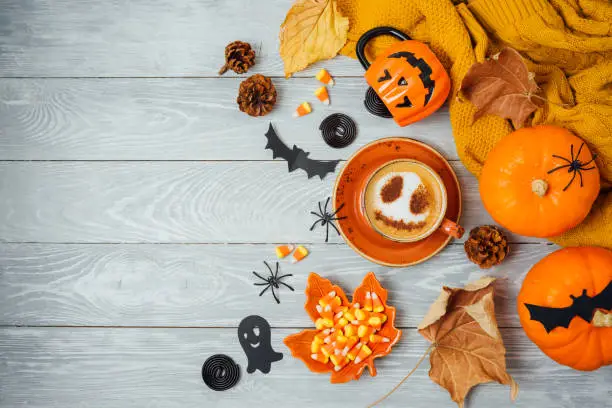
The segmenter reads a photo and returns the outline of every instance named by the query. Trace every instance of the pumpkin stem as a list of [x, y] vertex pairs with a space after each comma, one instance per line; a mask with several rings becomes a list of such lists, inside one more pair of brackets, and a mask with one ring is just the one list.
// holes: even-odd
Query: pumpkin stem
[[540, 179], [536, 179], [532, 181], [532, 192], [539, 196], [540, 197], [545, 197], [543, 196], [547, 193], [548, 187], [548, 183], [544, 180]]
[[605, 313], [601, 310], [597, 310], [594, 315], [592, 322], [595, 327], [601, 327], [612, 328], [612, 313]]

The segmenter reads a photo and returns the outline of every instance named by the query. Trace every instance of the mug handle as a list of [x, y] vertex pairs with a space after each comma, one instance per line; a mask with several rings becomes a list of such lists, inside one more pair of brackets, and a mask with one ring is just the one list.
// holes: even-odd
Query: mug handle
[[439, 229], [446, 234], [456, 239], [460, 239], [463, 236], [465, 229], [458, 224], [446, 218], [445, 218], [440, 225]]
[[359, 39], [356, 45], [356, 53], [357, 57], [361, 64], [366, 70], [370, 67], [370, 63], [367, 59], [365, 53], [365, 48], [368, 42], [372, 39], [379, 36], [385, 35], [389, 35], [397, 39], [402, 41], [411, 40], [409, 36], [394, 27], [384, 26], [382, 27], [378, 27], [371, 29], [362, 35]]

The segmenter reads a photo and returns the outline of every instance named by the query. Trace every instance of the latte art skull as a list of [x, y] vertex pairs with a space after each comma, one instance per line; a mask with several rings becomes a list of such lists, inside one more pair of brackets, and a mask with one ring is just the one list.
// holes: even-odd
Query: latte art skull
[[[378, 192], [374, 204], [376, 212], [380, 213], [381, 218], [403, 223], [407, 225], [423, 223], [428, 217], [430, 212], [426, 202], [427, 190], [418, 174], [411, 172], [393, 172], [388, 174], [376, 182], [375, 188]], [[415, 199], [421, 202], [415, 204]]]
[[370, 223], [375, 230], [386, 237], [394, 240], [412, 242], [420, 239], [438, 228], [443, 218], [445, 202], [445, 191], [441, 185], [441, 179], [428, 167], [415, 161], [403, 160], [389, 163], [376, 171], [369, 180], [364, 193], [363, 209]]

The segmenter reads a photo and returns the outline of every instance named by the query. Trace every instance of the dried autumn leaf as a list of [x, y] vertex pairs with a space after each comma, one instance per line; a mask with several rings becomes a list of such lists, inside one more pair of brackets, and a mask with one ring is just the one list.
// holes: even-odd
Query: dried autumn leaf
[[462, 408], [464, 401], [471, 388], [479, 384], [495, 381], [512, 387], [511, 398], [515, 399], [518, 392], [518, 385], [506, 371], [505, 348], [497, 324], [494, 311], [494, 297], [493, 278], [487, 277], [467, 285], [463, 289], [444, 287], [442, 293], [433, 305], [419, 327], [419, 332], [432, 343], [430, 358], [431, 368], [429, 374], [432, 380], [448, 390], [452, 399]]
[[280, 54], [284, 62], [284, 67], [286, 78], [305, 68], [316, 61], [333, 58], [346, 43], [349, 26], [349, 20], [341, 15], [337, 7], [336, 0], [297, 0], [289, 11], [281, 27], [280, 34]]
[[376, 293], [385, 308], [385, 313], [388, 319], [377, 334], [387, 338], [391, 341], [384, 343], [371, 344], [372, 355], [357, 364], [352, 362], [336, 373], [331, 365], [312, 360], [310, 348], [314, 337], [318, 332], [317, 330], [307, 329], [293, 335], [287, 336], [284, 340], [285, 345], [290, 349], [293, 356], [303, 361], [310, 370], [316, 373], [324, 373], [331, 372], [330, 383], [342, 383], [358, 379], [367, 366], [371, 376], [376, 376], [376, 370], [374, 364], [374, 359], [387, 355], [399, 340], [402, 332], [394, 327], [396, 312], [395, 308], [387, 305], [387, 292], [380, 284], [371, 271], [364, 278], [361, 284], [354, 292], [352, 303], [349, 302], [342, 289], [315, 273], [310, 274], [305, 292], [306, 298], [305, 309], [314, 323], [319, 316], [316, 307], [319, 300], [331, 291], [335, 291], [342, 300], [342, 304], [350, 307], [357, 303], [364, 304], [367, 292]]
[[539, 88], [520, 54], [512, 48], [506, 48], [485, 62], [474, 64], [469, 70], [462, 81], [461, 88], [462, 95], [474, 104], [478, 109], [474, 116], [474, 121], [487, 114], [493, 114], [506, 119], [510, 119], [519, 126], [523, 125], [531, 114], [537, 109], [542, 98], [535, 95]]

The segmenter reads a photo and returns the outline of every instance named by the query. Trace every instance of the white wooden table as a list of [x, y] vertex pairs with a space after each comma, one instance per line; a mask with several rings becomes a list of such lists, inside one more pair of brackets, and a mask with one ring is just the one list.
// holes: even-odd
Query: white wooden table
[[[362, 145], [385, 136], [409, 136], [436, 146], [451, 161], [465, 190], [463, 224], [467, 229], [491, 221], [479, 201], [476, 181], [458, 161], [446, 108], [417, 124], [400, 130], [392, 121], [371, 117], [361, 105], [366, 86], [358, 63], [343, 57], [323, 64], [337, 79], [330, 108], [314, 103], [315, 113], [297, 121], [290, 113], [304, 100], [312, 100], [317, 66], [285, 81], [277, 48], [278, 29], [290, 4], [288, 0], [0, 0], [0, 407], [42, 407], [343, 407], [364, 406], [391, 388], [414, 365], [427, 344], [414, 329], [443, 285], [461, 285], [484, 274], [465, 259], [461, 242], [456, 242], [422, 266], [394, 270], [364, 261], [335, 236], [325, 245], [323, 231], [310, 232], [311, 210], [331, 193], [333, 178], [308, 180], [301, 171], [288, 174], [285, 161], [272, 161], [263, 136], [271, 120], [283, 139], [309, 151], [314, 159], [345, 159]], [[378, 361], [379, 376], [341, 385], [329, 385], [327, 376], [311, 374], [281, 343], [285, 336], [312, 325], [302, 307], [307, 274], [313, 270], [340, 283], [349, 294], [371, 269], [389, 290], [404, 336], [391, 355]], [[493, 384], [478, 387], [467, 402], [472, 407], [611, 407], [612, 366], [595, 373], [580, 373], [551, 362], [525, 337], [515, 312], [515, 297], [528, 267], [556, 248], [542, 241], [512, 236], [512, 256], [491, 274], [504, 279], [498, 283], [497, 316], [507, 346], [509, 370], [522, 387], [518, 402], [510, 404], [508, 388]], [[225, 44], [237, 39], [250, 42], [258, 48], [256, 72], [272, 76], [279, 93], [278, 104], [269, 117], [256, 119], [239, 112], [234, 101], [241, 78], [231, 73], [217, 78]], [[245, 374], [246, 358], [237, 340], [236, 326], [248, 314], [262, 314], [273, 326], [273, 346], [286, 357], [273, 365], [270, 375]], [[262, 271], [264, 259], [273, 261], [275, 243], [306, 243], [312, 255], [298, 265], [281, 264], [296, 292], [281, 290], [281, 306], [269, 297], [258, 297], [251, 270]], [[383, 406], [396, 407], [453, 407], [447, 393], [427, 378], [427, 363]], [[203, 385], [199, 370], [205, 358], [216, 353], [227, 353], [243, 367], [241, 383], [226, 393], [213, 392]], [[331, 112], [346, 112], [357, 120], [359, 131], [357, 142], [343, 151], [326, 148], [316, 127]]]

